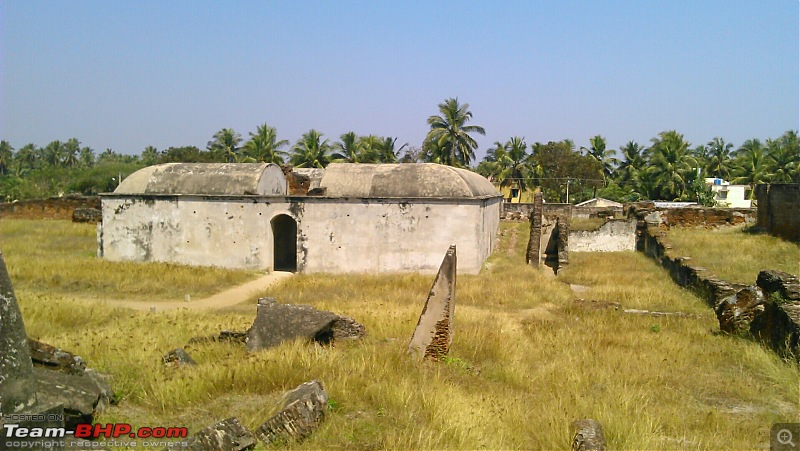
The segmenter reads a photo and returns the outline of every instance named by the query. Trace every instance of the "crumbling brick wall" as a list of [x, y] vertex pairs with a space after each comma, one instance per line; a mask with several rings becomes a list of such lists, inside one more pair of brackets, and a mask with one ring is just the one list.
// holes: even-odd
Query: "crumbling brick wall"
[[800, 242], [800, 184], [760, 184], [756, 186], [755, 193], [757, 200], [757, 225], [771, 234], [796, 242]]
[[56, 219], [71, 220], [74, 210], [80, 208], [88, 208], [101, 209], [100, 197], [96, 196], [67, 195], [63, 197], [53, 197], [46, 199], [25, 200], [9, 203], [0, 203], [0, 218], [5, 219]]

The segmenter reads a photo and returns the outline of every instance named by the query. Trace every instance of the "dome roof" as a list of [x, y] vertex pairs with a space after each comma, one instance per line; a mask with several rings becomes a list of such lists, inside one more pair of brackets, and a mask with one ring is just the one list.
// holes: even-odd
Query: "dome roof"
[[371, 164], [332, 163], [327, 168], [319, 186], [326, 189], [325, 195], [331, 197], [424, 198], [472, 198], [497, 197], [502, 196], [487, 179], [471, 171], [433, 163]]
[[260, 163], [167, 163], [144, 168], [126, 177], [115, 190], [114, 194], [192, 194], [215, 195], [260, 195], [269, 196], [286, 194], [286, 179], [280, 167], [274, 164]]

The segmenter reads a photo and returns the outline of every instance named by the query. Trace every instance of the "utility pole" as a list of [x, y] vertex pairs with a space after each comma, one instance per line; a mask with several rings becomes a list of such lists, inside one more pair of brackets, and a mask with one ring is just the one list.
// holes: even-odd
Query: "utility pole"
[[566, 186], [566, 203], [569, 203], [569, 191], [570, 179], [567, 179]]

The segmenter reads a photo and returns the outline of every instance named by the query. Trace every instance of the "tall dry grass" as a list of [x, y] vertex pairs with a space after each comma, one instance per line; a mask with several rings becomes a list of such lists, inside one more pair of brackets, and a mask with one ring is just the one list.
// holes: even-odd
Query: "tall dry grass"
[[678, 255], [691, 257], [694, 264], [704, 267], [723, 279], [732, 282], [747, 284], [754, 284], [759, 271], [764, 269], [784, 271], [796, 275], [800, 274], [800, 245], [766, 234], [752, 233], [742, 226], [711, 229], [695, 228], [673, 228], [668, 232], [667, 240], [673, 247], [674, 252]]
[[[287, 343], [270, 350], [248, 355], [242, 346], [225, 343], [198, 343], [187, 347], [199, 366], [181, 369], [163, 368], [159, 357], [171, 348], [185, 345], [192, 336], [213, 334], [223, 329], [245, 330], [253, 322], [253, 303], [221, 312], [174, 311], [144, 314], [97, 304], [87, 310], [83, 303], [25, 295], [20, 299], [30, 335], [81, 354], [90, 365], [114, 376], [114, 388], [123, 400], [97, 418], [97, 422], [124, 421], [139, 426], [188, 426], [192, 431], [233, 415], [252, 428], [264, 421], [281, 392], [313, 378], [322, 380], [331, 397], [330, 415], [319, 431], [296, 449], [566, 449], [569, 443], [568, 426], [572, 419], [594, 417], [604, 425], [610, 449], [749, 449], [769, 446], [768, 430], [775, 421], [798, 421], [798, 365], [786, 362], [754, 342], [720, 335], [713, 315], [701, 300], [672, 284], [664, 271], [638, 253], [572, 254], [569, 269], [555, 277], [523, 265], [528, 225], [503, 223], [498, 248], [479, 276], [459, 276], [454, 324], [455, 337], [449, 358], [443, 363], [414, 362], [405, 351], [433, 277], [416, 275], [299, 275], [268, 293], [282, 302], [302, 303], [354, 317], [370, 332], [366, 339], [324, 347], [301, 342]], [[694, 317], [654, 318], [586, 308], [573, 300], [579, 298], [620, 302], [626, 307], [694, 313]], [[571, 291], [568, 283], [587, 286], [579, 295]]]
[[239, 284], [257, 277], [254, 271], [228, 270], [210, 267], [190, 267], [165, 263], [110, 262], [96, 257], [97, 242], [95, 224], [76, 224], [68, 221], [46, 220], [23, 220], [5, 219], [0, 222], [0, 248], [18, 290], [25, 290], [37, 296], [52, 297], [112, 299], [182, 300], [187, 293], [196, 298], [202, 298], [217, 292], [224, 288]]

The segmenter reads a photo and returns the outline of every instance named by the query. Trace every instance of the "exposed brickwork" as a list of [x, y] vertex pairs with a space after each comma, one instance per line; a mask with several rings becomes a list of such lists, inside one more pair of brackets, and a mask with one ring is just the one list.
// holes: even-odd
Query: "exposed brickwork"
[[530, 234], [526, 254], [526, 263], [538, 268], [541, 264], [540, 251], [542, 233], [543, 215], [543, 197], [541, 192], [534, 195], [534, 201], [530, 216]]
[[9, 203], [0, 203], [0, 218], [7, 219], [57, 219], [72, 220], [74, 210], [83, 208], [100, 209], [101, 207], [100, 198], [96, 196], [79, 196], [69, 195], [62, 197], [52, 197], [47, 199], [27, 200]]
[[757, 199], [758, 213], [757, 226], [772, 234], [791, 241], [800, 242], [800, 184], [762, 184], [756, 186], [755, 193]]

